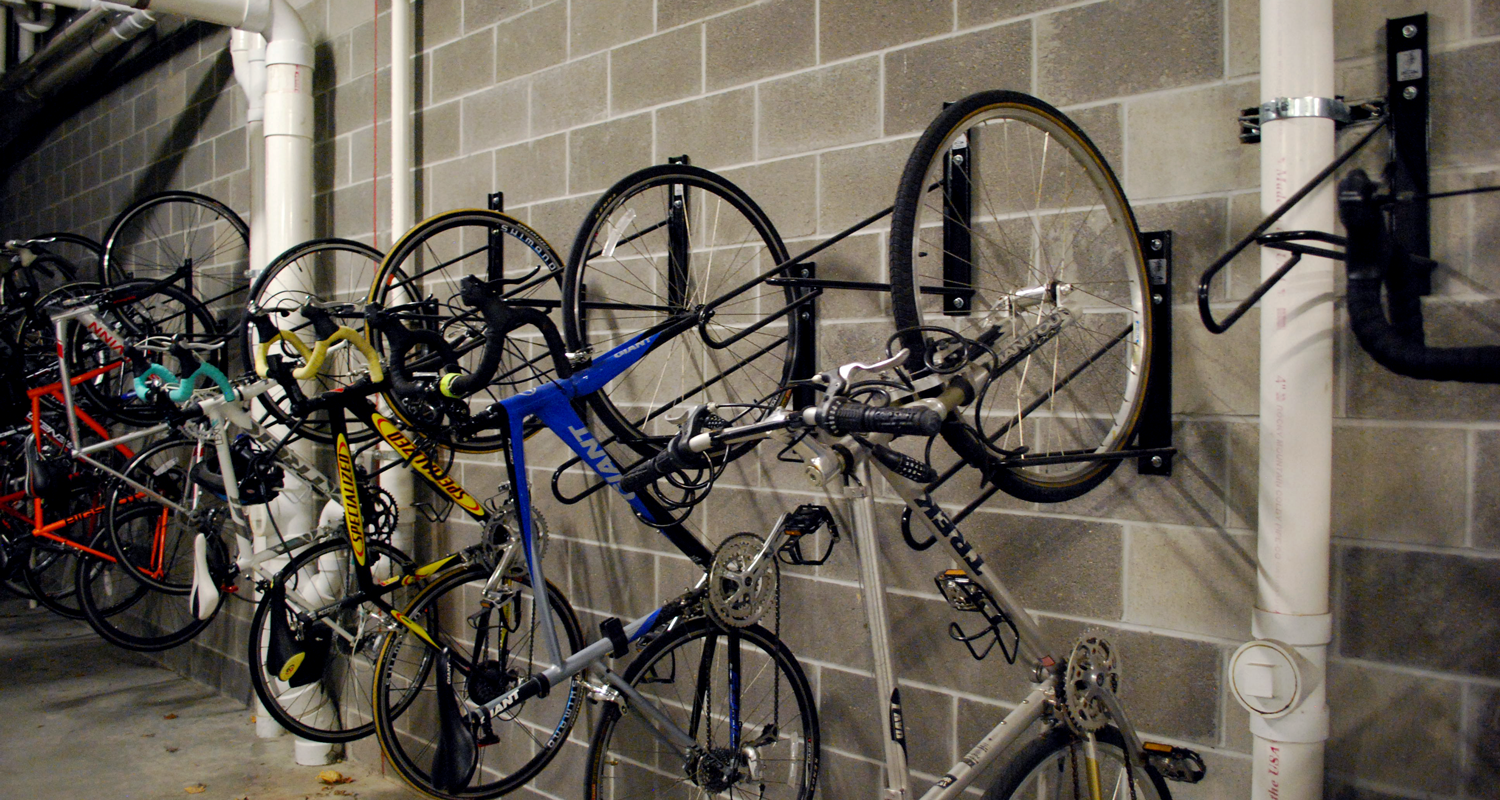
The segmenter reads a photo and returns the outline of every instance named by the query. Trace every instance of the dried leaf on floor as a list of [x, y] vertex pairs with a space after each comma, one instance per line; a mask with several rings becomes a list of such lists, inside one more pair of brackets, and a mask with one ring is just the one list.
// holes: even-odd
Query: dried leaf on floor
[[165, 751], [169, 753], [174, 753], [176, 752], [181, 748], [173, 746], [165, 746]]
[[164, 714], [163, 719], [168, 720], [172, 720], [177, 718], [177, 715], [174, 713], [169, 713], [165, 715]]
[[323, 770], [318, 775], [318, 779], [325, 784], [331, 785], [349, 783], [354, 781], [354, 777], [346, 776], [335, 770]]
[[190, 785], [184, 787], [184, 791], [189, 794], [200, 794], [206, 791], [207, 787], [203, 784], [202, 783]]

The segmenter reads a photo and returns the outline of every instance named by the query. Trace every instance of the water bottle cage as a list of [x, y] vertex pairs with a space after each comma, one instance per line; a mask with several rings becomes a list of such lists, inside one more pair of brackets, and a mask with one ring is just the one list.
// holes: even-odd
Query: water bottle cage
[[[935, 576], [936, 586], [955, 611], [978, 613], [985, 620], [985, 627], [972, 634], [966, 633], [956, 622], [949, 624], [948, 631], [950, 638], [963, 643], [976, 660], [984, 660], [997, 645], [1008, 663], [1014, 664], [1018, 653], [1019, 633], [1014, 623], [995, 602], [984, 587], [972, 580], [963, 570], [949, 569]], [[981, 649], [977, 646], [987, 638], [991, 640]]]

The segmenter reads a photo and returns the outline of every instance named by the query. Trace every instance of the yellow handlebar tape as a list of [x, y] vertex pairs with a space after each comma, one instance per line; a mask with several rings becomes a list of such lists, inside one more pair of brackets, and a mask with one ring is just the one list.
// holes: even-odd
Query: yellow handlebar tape
[[348, 341], [365, 356], [371, 382], [380, 383], [384, 377], [379, 355], [365, 337], [357, 331], [347, 326], [341, 326], [329, 338], [316, 342], [310, 349], [295, 332], [283, 331], [257, 348], [255, 356], [255, 369], [262, 378], [269, 376], [266, 355], [270, 346], [279, 340], [287, 342], [306, 359], [306, 364], [292, 371], [292, 376], [299, 380], [307, 380], [317, 376], [330, 347], [339, 341]]

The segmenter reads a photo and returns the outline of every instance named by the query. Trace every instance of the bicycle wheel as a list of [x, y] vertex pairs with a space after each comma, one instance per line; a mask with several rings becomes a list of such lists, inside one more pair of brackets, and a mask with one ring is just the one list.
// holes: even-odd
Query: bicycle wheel
[[[345, 538], [325, 541], [301, 551], [276, 575], [269, 590], [262, 593], [251, 622], [249, 660], [252, 684], [266, 711], [284, 728], [303, 739], [332, 743], [353, 741], [373, 733], [371, 690], [377, 652], [388, 630], [388, 619], [371, 604], [344, 604], [346, 598], [358, 591], [352, 548]], [[287, 662], [271, 663], [273, 630], [284, 630], [310, 650], [296, 670], [307, 669], [313, 674], [279, 677]], [[372, 568], [398, 574], [413, 565], [409, 556], [381, 541], [369, 540]], [[400, 609], [415, 592], [413, 588], [384, 596], [386, 600]], [[421, 617], [418, 623], [429, 627], [432, 621]]]
[[[193, 511], [186, 515], [140, 493], [124, 481], [112, 483], [107, 524], [113, 552], [122, 570], [144, 585], [161, 592], [185, 595], [192, 588], [194, 540], [200, 529], [216, 530], [230, 517], [226, 500], [192, 482], [189, 471], [203, 459], [218, 459], [213, 443], [205, 439], [170, 439], [152, 445], [138, 453], [122, 472], [126, 477]], [[217, 534], [212, 537], [227, 549], [230, 544]], [[151, 513], [149, 526], [141, 509]], [[226, 552], [228, 559], [237, 554]]]
[[[76, 590], [75, 571], [79, 550], [59, 542], [43, 538], [35, 538], [30, 547], [25, 564], [20, 568], [29, 595], [42, 606], [68, 619], [80, 619], [84, 616]], [[70, 541], [80, 541], [69, 536]]]
[[[469, 209], [442, 213], [419, 224], [394, 245], [370, 288], [369, 299], [395, 311], [406, 327], [439, 332], [450, 346], [460, 368], [467, 372], [477, 366], [484, 352], [484, 324], [477, 310], [465, 305], [460, 296], [461, 280], [476, 275], [512, 303], [549, 311], [558, 304], [558, 286], [563, 268], [561, 260], [543, 237], [522, 223], [498, 212]], [[504, 355], [492, 383], [466, 401], [440, 405], [427, 398], [403, 398], [388, 392], [384, 397], [402, 421], [440, 444], [460, 452], [485, 453], [503, 448], [507, 436], [502, 430], [461, 432], [452, 424], [473, 408], [483, 408], [493, 402], [555, 379], [552, 363], [539, 331], [521, 328], [508, 337]], [[425, 351], [416, 350], [406, 360], [415, 373], [434, 372], [440, 365], [425, 357]], [[387, 348], [379, 332], [368, 328], [367, 335], [381, 353]]]
[[[58, 360], [55, 327], [50, 315], [52, 308], [61, 301], [95, 294], [103, 288], [101, 284], [86, 282], [76, 282], [56, 288], [38, 298], [22, 315], [16, 331], [16, 345], [20, 355], [27, 388], [35, 388], [58, 381]], [[87, 403], [87, 398], [81, 397], [77, 398]]]
[[[222, 606], [227, 594], [221, 594], [219, 603], [207, 619], [200, 619], [192, 612], [187, 595], [160, 591], [135, 580], [129, 569], [119, 563], [85, 554], [75, 559], [75, 585], [80, 604], [87, 622], [105, 640], [119, 647], [139, 652], [155, 652], [178, 646], [192, 639], [211, 623]], [[150, 529], [156, 525], [156, 516], [151, 508], [137, 507], [124, 515], [123, 525]], [[109, 533], [101, 530], [90, 545], [96, 549], [109, 551]], [[223, 562], [221, 553], [209, 560]]]
[[[463, 788], [434, 785], [455, 780], [434, 772], [439, 717], [436, 652], [408, 629], [399, 628], [381, 646], [375, 677], [375, 724], [384, 755], [405, 781], [425, 795], [440, 798], [491, 798], [518, 788], [538, 773], [559, 751], [577, 717], [584, 690], [577, 679], [553, 688], [545, 697], [535, 697], [491, 721], [497, 744], [478, 749], [477, 766]], [[432, 638], [450, 652], [453, 687], [461, 711], [473, 710], [478, 702], [496, 697], [543, 669], [551, 656], [536, 636], [535, 597], [528, 581], [519, 577], [501, 586], [508, 596], [498, 600], [488, 614], [478, 605], [478, 591], [489, 576], [489, 569], [477, 566], [448, 573], [423, 590], [403, 612], [410, 618], [432, 620]], [[582, 634], [572, 608], [554, 586], [548, 586], [547, 594], [556, 634], [566, 656], [583, 646]], [[469, 726], [469, 733], [479, 740], [489, 733]]]
[[[619, 704], [606, 705], [589, 747], [586, 799], [595, 800], [722, 797], [811, 798], [816, 787], [820, 757], [818, 724], [811, 691], [799, 664], [781, 641], [760, 626], [722, 630], [706, 619], [698, 619], [659, 638], [634, 659], [623, 677], [678, 727], [697, 739], [685, 762], [676, 749], [658, 739], [643, 713], [622, 712]], [[731, 720], [739, 720], [739, 731], [731, 730]]]
[[568, 349], [600, 355], [675, 315], [697, 313], [701, 324], [663, 343], [589, 399], [607, 428], [643, 457], [655, 454], [678, 429], [663, 417], [668, 409], [683, 404], [776, 402], [778, 390], [791, 379], [810, 375], [793, 375], [806, 322], [790, 305], [800, 290], [765, 283], [772, 269], [788, 259], [786, 249], [773, 225], [751, 198], [729, 181], [709, 171], [684, 165], [663, 165], [640, 170], [612, 186], [590, 211], [574, 242], [564, 278], [563, 331]]
[[[1087, 798], [1089, 794], [1084, 741], [1066, 727], [1060, 726], [1032, 741], [1011, 757], [984, 795], [984, 800], [1009, 800], [1013, 798]], [[1106, 727], [1096, 732], [1096, 749], [1099, 765], [1101, 796], [1109, 800], [1170, 800], [1171, 795], [1162, 776], [1150, 765], [1128, 769], [1122, 736], [1116, 728]]]
[[[219, 331], [204, 305], [195, 300], [183, 290], [171, 285], [155, 286], [149, 281], [130, 281], [117, 287], [120, 291], [141, 290], [131, 301], [100, 311], [100, 316], [131, 344], [138, 345], [151, 338], [161, 345], [173, 336], [197, 343], [216, 338]], [[134, 386], [135, 368], [126, 358], [120, 366], [78, 385], [79, 393], [89, 404], [116, 420], [131, 425], [144, 426], [162, 422], [172, 405], [147, 401], [136, 396]], [[76, 377], [89, 370], [123, 360], [107, 339], [83, 325], [73, 325], [66, 353], [70, 374]], [[149, 359], [183, 376], [187, 371], [168, 353], [152, 352]], [[227, 354], [221, 349], [197, 354], [201, 359], [223, 369], [227, 367]]]
[[112, 284], [128, 279], [163, 279], [184, 268], [190, 275], [178, 284], [225, 322], [224, 329], [232, 329], [239, 321], [244, 303], [249, 254], [248, 226], [231, 208], [214, 199], [194, 192], [170, 191], [150, 195], [129, 206], [114, 220], [104, 239], [103, 280]]
[[1010, 367], [992, 379], [961, 425], [949, 425], [944, 436], [967, 462], [989, 472], [1005, 491], [1030, 502], [1055, 502], [1082, 495], [1105, 478], [1119, 461], [1078, 459], [1027, 465], [1024, 459], [1104, 453], [1125, 448], [1139, 418], [1147, 382], [1151, 328], [1146, 275], [1133, 214], [1110, 168], [1085, 134], [1055, 108], [1024, 94], [992, 90], [967, 97], [944, 110], [920, 137], [901, 177], [893, 215], [890, 248], [893, 314], [913, 372], [922, 372], [954, 352], [951, 342], [915, 326], [942, 327], [992, 347]]
[[[294, 331], [309, 345], [318, 338], [298, 311], [310, 301], [364, 303], [384, 254], [373, 248], [349, 239], [316, 239], [295, 246], [275, 258], [250, 287], [247, 307], [252, 314], [270, 313], [278, 329]], [[349, 385], [367, 374], [364, 358], [344, 342], [330, 351], [318, 376], [303, 383], [303, 392], [310, 396]], [[335, 438], [325, 413], [303, 421], [291, 414], [285, 391], [276, 385], [261, 396], [259, 400], [276, 421], [290, 427], [301, 421], [300, 435], [322, 444], [331, 444]], [[252, 365], [254, 352], [262, 341], [258, 329], [246, 319], [240, 325], [242, 364]], [[350, 442], [366, 441], [376, 434], [345, 412]], [[278, 342], [271, 350], [291, 363], [302, 364], [302, 356], [288, 345]]]
[[[80, 280], [95, 281], [103, 280], [101, 274], [104, 249], [102, 244], [86, 236], [65, 232], [48, 232], [30, 239], [38, 244], [31, 249], [59, 257], [68, 262], [75, 270], [75, 277]], [[118, 280], [110, 280], [105, 282], [118, 282]], [[67, 282], [66, 278], [60, 282]]]

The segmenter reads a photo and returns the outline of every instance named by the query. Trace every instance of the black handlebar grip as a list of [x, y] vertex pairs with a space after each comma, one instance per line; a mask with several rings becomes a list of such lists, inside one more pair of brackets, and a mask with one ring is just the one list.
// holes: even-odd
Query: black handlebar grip
[[842, 435], [852, 433], [887, 433], [897, 435], [910, 435], [931, 436], [937, 434], [942, 424], [942, 414], [925, 407], [884, 408], [869, 406], [837, 398], [826, 411], [819, 409], [817, 423], [834, 435]]
[[676, 438], [672, 443], [650, 459], [633, 468], [622, 477], [619, 485], [622, 492], [633, 493], [646, 487], [667, 473], [682, 468], [683, 465], [673, 451], [676, 444]]

